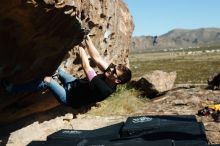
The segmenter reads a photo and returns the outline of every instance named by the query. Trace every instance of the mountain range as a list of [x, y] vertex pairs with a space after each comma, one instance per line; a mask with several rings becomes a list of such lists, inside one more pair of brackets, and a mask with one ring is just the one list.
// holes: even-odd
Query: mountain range
[[220, 47], [220, 28], [201, 28], [197, 29], [174, 29], [165, 34], [158, 36], [139, 36], [133, 37], [131, 47], [131, 51], [134, 52], [141, 52], [151, 50], [155, 50], [172, 48], [187, 47], [191, 47], [210, 46], [214, 46], [219, 45]]

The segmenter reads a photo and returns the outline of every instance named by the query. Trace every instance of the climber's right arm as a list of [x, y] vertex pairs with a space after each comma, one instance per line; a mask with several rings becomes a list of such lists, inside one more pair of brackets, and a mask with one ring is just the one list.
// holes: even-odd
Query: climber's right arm
[[96, 63], [99, 68], [103, 71], [107, 69], [109, 64], [103, 59], [95, 47], [90, 37], [88, 36], [90, 35], [87, 35], [86, 40], [85, 39], [87, 49], [89, 54], [91, 57]]

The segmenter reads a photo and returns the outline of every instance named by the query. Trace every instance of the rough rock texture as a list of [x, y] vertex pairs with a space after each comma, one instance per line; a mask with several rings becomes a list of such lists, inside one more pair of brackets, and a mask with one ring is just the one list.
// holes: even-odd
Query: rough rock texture
[[[199, 109], [203, 109], [205, 105], [216, 103], [220, 98], [220, 91], [205, 90], [197, 87], [198, 88], [178, 88], [171, 90], [164, 95], [156, 99], [147, 101], [144, 107], [141, 107], [136, 111], [128, 115], [114, 116], [105, 116], [107, 117], [94, 116], [86, 114], [75, 117], [71, 114], [65, 114], [59, 117], [54, 118], [50, 120], [45, 119], [48, 115], [42, 114], [37, 116], [38, 121], [36, 121], [31, 124], [27, 124], [23, 126], [24, 127], [14, 132], [7, 138], [9, 139], [2, 140], [2, 144], [7, 144], [7, 146], [22, 146], [32, 142], [33, 141], [41, 141], [46, 140], [47, 136], [61, 129], [94, 129], [102, 127], [123, 121], [129, 116], [146, 115], [196, 115]], [[207, 137], [210, 143], [215, 144], [220, 144], [220, 123], [214, 122], [213, 118], [210, 116], [201, 117], [197, 116], [197, 121], [204, 122]], [[57, 114], [59, 110], [52, 112]], [[96, 110], [95, 108], [92, 110]], [[51, 112], [49, 115], [51, 116]], [[31, 121], [30, 120], [25, 121]]]
[[169, 90], [173, 88], [176, 77], [176, 72], [171, 72], [169, 73], [158, 70], [156, 70], [149, 74], [144, 75], [143, 77], [145, 78], [154, 85], [155, 89], [159, 91], [159, 92], [163, 92]]
[[[82, 69], [76, 56], [77, 45], [82, 42], [84, 34], [84, 28], [91, 29], [92, 39], [97, 48], [106, 61], [118, 63], [118, 62], [129, 65], [128, 58], [129, 46], [133, 29], [133, 22], [127, 7], [122, 0], [102, 1], [104, 0], [29, 0], [2, 0], [0, 4], [1, 9], [0, 14], [0, 80], [5, 79], [13, 83], [23, 83], [33, 79], [42, 77], [46, 75], [51, 75], [62, 62], [68, 71], [78, 76], [82, 77]], [[1, 92], [0, 101], [0, 124], [7, 123], [34, 113], [47, 110], [59, 105], [51, 94], [50, 92], [14, 96], [3, 94], [3, 89], [0, 88]]]
[[156, 70], [150, 73], [145, 75], [139, 79], [132, 81], [132, 85], [137, 89], [141, 90], [146, 97], [152, 98], [163, 92], [170, 90], [173, 88], [176, 77], [176, 72], [171, 72], [169, 73], [158, 70]]

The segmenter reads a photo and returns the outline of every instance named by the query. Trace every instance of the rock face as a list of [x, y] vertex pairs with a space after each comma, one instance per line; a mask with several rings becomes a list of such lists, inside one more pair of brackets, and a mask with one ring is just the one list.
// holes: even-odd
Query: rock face
[[[110, 62], [121, 63], [129, 65], [128, 58], [129, 48], [129, 44], [131, 40], [131, 36], [133, 29], [133, 22], [127, 7], [122, 0], [105, 1], [101, 0], [29, 0], [3, 0], [0, 4], [1, 8], [0, 13], [0, 80], [5, 79], [13, 83], [23, 83], [33, 79], [39, 78], [47, 75], [51, 75], [62, 62], [68, 71], [83, 78], [81, 66], [77, 60], [76, 51], [77, 45], [83, 41], [84, 33], [84, 28], [91, 29], [92, 39], [97, 48], [106, 61]], [[1, 124], [10, 122], [36, 112], [44, 111], [59, 105], [49, 92], [43, 94], [42, 93], [14, 96], [6, 95], [1, 92], [0, 103], [0, 122]]]
[[172, 30], [165, 34], [160, 36], [138, 36], [133, 38], [132, 43], [132, 52], [141, 52], [149, 50], [153, 50], [164, 49], [172, 48], [189, 47], [194, 47], [210, 45], [219, 45], [220, 43], [220, 29], [218, 28], [203, 28], [199, 29], [191, 29], [193, 30], [185, 29], [176, 29]]

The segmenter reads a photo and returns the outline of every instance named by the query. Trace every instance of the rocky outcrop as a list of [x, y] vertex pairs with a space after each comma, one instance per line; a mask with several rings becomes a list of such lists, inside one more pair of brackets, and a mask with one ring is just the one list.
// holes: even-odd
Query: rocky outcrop
[[[3, 0], [0, 4], [1, 8], [0, 13], [0, 80], [5, 79], [13, 83], [23, 83], [33, 79], [53, 74], [57, 67], [62, 63], [69, 72], [74, 74], [79, 77], [82, 77], [82, 69], [78, 61], [76, 53], [77, 45], [83, 41], [84, 33], [84, 28], [91, 30], [92, 40], [99, 51], [106, 61], [118, 63], [118, 62], [129, 65], [128, 58], [129, 48], [129, 44], [131, 40], [131, 36], [133, 29], [133, 23], [127, 7], [122, 0], [107, 1], [99, 0], [13, 0]], [[32, 94], [15, 96], [5, 95], [1, 88], [0, 107], [0, 123], [7, 123], [34, 113], [47, 110], [59, 105], [51, 94], [50, 92]]]
[[213, 90], [216, 89], [220, 89], [220, 73], [217, 73], [215, 74], [208, 79], [208, 88], [213, 89]]
[[158, 36], [138, 36], [133, 38], [132, 43], [132, 51], [135, 52], [141, 52], [150, 50], [167, 49], [172, 48], [189, 47], [208, 46], [215, 46], [220, 44], [220, 29], [218, 28], [202, 28], [200, 29], [191, 29], [193, 30], [185, 29], [176, 29], [172, 30], [165, 34]]
[[138, 89], [143, 92], [143, 95], [148, 97], [149, 98], [153, 98], [161, 94], [162, 93], [172, 89], [173, 88], [176, 77], [176, 72], [171, 72], [169, 73], [158, 70], [157, 70], [145, 75], [139, 79], [135, 80], [137, 81], [133, 80], [131, 83], [133, 87], [134, 86], [137, 90]]

